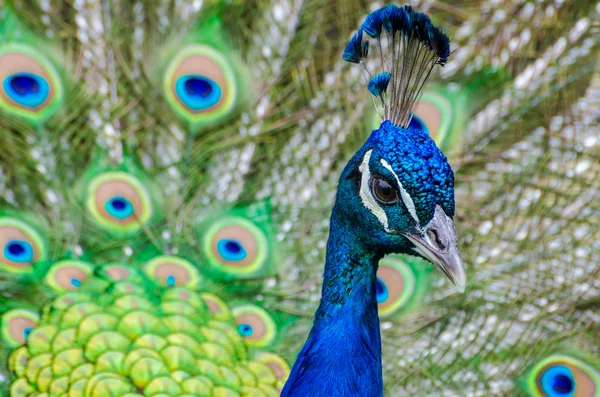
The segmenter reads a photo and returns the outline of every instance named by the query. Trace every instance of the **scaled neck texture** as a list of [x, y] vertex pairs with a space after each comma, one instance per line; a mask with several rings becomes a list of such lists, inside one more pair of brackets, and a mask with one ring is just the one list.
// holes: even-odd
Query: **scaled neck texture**
[[381, 344], [375, 285], [377, 266], [381, 255], [365, 248], [355, 221], [345, 219], [340, 210], [340, 205], [345, 205], [338, 200], [332, 212], [326, 258], [322, 296], [308, 340], [299, 354], [281, 396], [286, 397], [324, 396], [331, 397], [359, 396], [372, 397], [382, 396], [383, 390], [381, 359]]

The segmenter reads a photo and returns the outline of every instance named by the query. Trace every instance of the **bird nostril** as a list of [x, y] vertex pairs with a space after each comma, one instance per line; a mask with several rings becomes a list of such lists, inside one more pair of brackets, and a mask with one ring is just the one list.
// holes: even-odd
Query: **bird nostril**
[[442, 239], [441, 239], [437, 230], [435, 229], [428, 229], [427, 233], [431, 242], [434, 243], [439, 250], [443, 251], [446, 249], [446, 245]]

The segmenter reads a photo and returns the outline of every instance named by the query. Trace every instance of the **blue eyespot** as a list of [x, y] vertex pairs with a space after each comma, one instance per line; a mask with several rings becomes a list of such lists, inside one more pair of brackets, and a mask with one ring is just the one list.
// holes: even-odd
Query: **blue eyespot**
[[247, 324], [239, 324], [238, 329], [239, 334], [244, 337], [248, 337], [253, 335], [253, 327]]
[[231, 239], [222, 239], [217, 242], [217, 249], [219, 253], [224, 260], [231, 261], [242, 261], [247, 257], [247, 253], [245, 249], [238, 241]]
[[201, 110], [209, 108], [217, 104], [222, 96], [222, 91], [218, 84], [209, 78], [199, 75], [185, 75], [178, 78], [175, 85], [175, 90], [177, 95], [184, 105], [193, 110]]
[[5, 246], [4, 251], [4, 257], [13, 262], [32, 262], [34, 253], [32, 247], [27, 241], [17, 240], [13, 240], [8, 242]]
[[125, 198], [121, 196], [115, 196], [106, 202], [105, 208], [108, 214], [118, 219], [125, 219], [133, 214], [134, 208], [130, 201]]
[[27, 339], [32, 331], [33, 329], [31, 327], [27, 327], [23, 329], [23, 335], [25, 339]]
[[548, 397], [572, 397], [576, 388], [575, 380], [571, 371], [567, 366], [557, 365], [546, 370], [541, 379], [542, 388]]
[[77, 288], [81, 286], [81, 282], [80, 280], [75, 278], [71, 278], [70, 283], [73, 287]]
[[170, 275], [166, 277], [166, 282], [168, 286], [174, 286], [176, 282], [176, 277], [174, 275]]
[[376, 295], [378, 304], [385, 302], [389, 297], [389, 292], [387, 287], [383, 281], [378, 277], [377, 276], [376, 283]]
[[49, 85], [45, 79], [35, 74], [22, 72], [7, 76], [3, 82], [3, 88], [5, 92], [12, 100], [25, 107], [34, 108], [40, 105], [48, 98], [49, 92]]
[[427, 133], [429, 136], [430, 134], [429, 129], [423, 120], [422, 120], [417, 116], [413, 114], [413, 116], [409, 124], [409, 129], [417, 129]]

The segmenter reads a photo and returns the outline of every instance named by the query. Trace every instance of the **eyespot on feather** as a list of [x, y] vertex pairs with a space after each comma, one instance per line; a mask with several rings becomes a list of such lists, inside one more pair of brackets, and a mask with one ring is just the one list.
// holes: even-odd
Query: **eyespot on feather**
[[65, 260], [54, 263], [51, 267], [45, 278], [46, 283], [59, 292], [74, 291], [81, 287], [83, 284], [93, 272], [93, 266], [87, 263], [75, 260]]
[[450, 129], [452, 124], [453, 112], [452, 105], [446, 97], [434, 91], [425, 91], [422, 96], [415, 109], [414, 114], [421, 123], [425, 125], [430, 136], [439, 145], [443, 142]]
[[409, 124], [409, 128], [413, 129], [417, 129], [425, 132], [429, 135], [431, 136], [431, 134], [427, 125], [420, 117], [414, 114]]
[[120, 265], [108, 265], [103, 268], [104, 273], [115, 282], [123, 281], [128, 280], [132, 277], [131, 269], [126, 266]]
[[216, 314], [224, 312], [229, 312], [229, 309], [226, 303], [222, 299], [217, 296], [213, 294], [207, 293], [203, 293], [201, 296], [203, 300], [212, 314]]
[[594, 397], [600, 394], [600, 373], [598, 369], [577, 358], [561, 354], [556, 354], [545, 358], [534, 364], [525, 376], [523, 383], [528, 394], [533, 397]]
[[61, 105], [63, 94], [63, 88], [58, 73], [49, 61], [36, 50], [26, 45], [18, 43], [10, 43], [0, 47], [0, 108], [14, 115], [26, 118], [33, 122], [41, 122], [51, 115]]
[[32, 331], [37, 326], [39, 319], [39, 315], [32, 311], [24, 309], [14, 309], [6, 312], [1, 316], [2, 338], [6, 346], [13, 348], [17, 347], [26, 343], [27, 338]]
[[410, 300], [415, 290], [416, 277], [410, 266], [400, 260], [386, 259], [381, 261], [377, 272], [376, 289], [376, 294], [378, 302], [378, 308], [380, 317], [385, 318], [390, 316], [402, 309]]
[[28, 362], [31, 358], [31, 355], [29, 351], [26, 346], [21, 346], [11, 352], [8, 358], [8, 370], [15, 373], [18, 377], [22, 377], [25, 373], [27, 366]]
[[264, 364], [270, 367], [273, 371], [277, 379], [285, 381], [289, 376], [291, 370], [289, 364], [281, 357], [272, 353], [260, 352], [257, 358], [259, 362]]
[[190, 45], [179, 50], [167, 68], [164, 77], [164, 88], [167, 101], [175, 112], [186, 121], [195, 126], [206, 125], [219, 120], [229, 115], [235, 107], [238, 95], [235, 74], [229, 60], [220, 52], [212, 47], [205, 45]]
[[451, 89], [430, 89], [425, 91], [416, 106], [414, 114], [422, 124], [426, 126], [428, 133], [440, 148], [445, 148], [452, 144], [453, 136], [462, 133], [465, 127], [460, 116], [457, 111], [457, 106], [463, 106], [467, 107], [464, 96], [456, 92], [456, 88]]
[[257, 306], [251, 305], [245, 305], [234, 308], [232, 311], [233, 316], [238, 327], [238, 332], [243, 338], [248, 345], [255, 347], [262, 347], [267, 346], [273, 342], [277, 331], [275, 323], [269, 314], [263, 309]]
[[234, 216], [215, 221], [208, 229], [204, 237], [203, 248], [211, 266], [232, 275], [247, 275], [259, 272], [266, 263], [268, 252], [268, 242], [264, 232], [253, 223], [245, 218]]
[[149, 220], [152, 213], [151, 199], [147, 190], [137, 178], [130, 174], [119, 171], [101, 173], [88, 184], [86, 202], [87, 208], [95, 221], [101, 225], [110, 229], [122, 231], [138, 230], [142, 224]]
[[24, 273], [32, 270], [32, 264], [46, 259], [46, 249], [45, 244], [41, 236], [29, 225], [17, 219], [6, 217], [0, 217], [0, 269], [14, 273]]
[[195, 266], [190, 262], [182, 258], [175, 256], [159, 256], [148, 261], [144, 267], [144, 270], [149, 277], [159, 281], [161, 285], [169, 287], [179, 286], [180, 287], [193, 288], [198, 286], [201, 281], [201, 277]]

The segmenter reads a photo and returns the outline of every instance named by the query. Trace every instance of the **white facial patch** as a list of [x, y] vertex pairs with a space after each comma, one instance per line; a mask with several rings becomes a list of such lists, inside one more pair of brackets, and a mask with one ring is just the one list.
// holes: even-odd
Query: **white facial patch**
[[361, 175], [360, 198], [364, 206], [374, 214], [383, 226], [385, 231], [389, 233], [387, 215], [381, 206], [380, 206], [372, 195], [369, 186], [370, 174], [369, 163], [372, 150], [368, 150], [365, 154], [362, 162], [359, 168]]
[[404, 188], [397, 175], [393, 169], [390, 165], [385, 159], [381, 159], [380, 161], [383, 167], [389, 170], [394, 176], [397, 182], [400, 193], [401, 198], [403, 202], [408, 210], [410, 214], [417, 223], [417, 228], [420, 229], [420, 223], [413, 200], [409, 194]]

